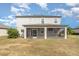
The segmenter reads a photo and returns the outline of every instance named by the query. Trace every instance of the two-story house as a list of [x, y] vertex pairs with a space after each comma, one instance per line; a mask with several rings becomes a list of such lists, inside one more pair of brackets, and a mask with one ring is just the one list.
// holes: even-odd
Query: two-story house
[[25, 39], [28, 38], [44, 38], [44, 39], [56, 37], [62, 37], [66, 39], [67, 39], [67, 29], [66, 25], [61, 25], [61, 16], [16, 16], [16, 25], [18, 30], [20, 34], [20, 36], [24, 37]]

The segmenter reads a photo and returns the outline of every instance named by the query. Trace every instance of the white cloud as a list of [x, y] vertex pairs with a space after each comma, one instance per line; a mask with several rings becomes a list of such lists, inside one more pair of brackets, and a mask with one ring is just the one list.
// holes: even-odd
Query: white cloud
[[71, 16], [72, 15], [72, 11], [66, 10], [62, 8], [58, 8], [51, 11], [52, 12], [60, 12], [62, 15], [67, 16]]
[[6, 16], [0, 18], [5, 21], [6, 20], [13, 20], [14, 19], [14, 15], [10, 15]]
[[27, 4], [23, 3], [16, 3], [18, 4], [13, 4], [11, 7], [11, 12], [15, 14], [16, 15], [21, 15], [25, 13], [25, 11], [29, 12], [30, 8], [28, 2]]
[[10, 24], [8, 23], [2, 23], [8, 26], [10, 26]]
[[16, 3], [18, 4], [14, 4], [14, 5], [19, 7], [22, 8], [30, 9], [29, 4], [30, 3]]
[[79, 22], [79, 15], [78, 15], [76, 16], [75, 17]]
[[21, 16], [22, 15], [21, 12], [19, 12], [15, 15], [17, 16]]
[[13, 6], [11, 6], [11, 12], [15, 13], [16, 14], [21, 10]]
[[29, 16], [30, 16], [33, 14], [31, 13], [26, 14]]
[[4, 22], [6, 20], [0, 19], [0, 22]]
[[21, 9], [20, 7], [20, 11], [23, 12], [26, 10], [22, 8]]
[[9, 22], [11, 20], [5, 19], [0, 19], [0, 22]]
[[15, 24], [16, 23], [16, 19], [12, 16], [14, 15], [10, 15], [6, 17], [9, 18], [9, 21], [4, 23], [6, 23], [6, 24], [11, 26], [11, 24]]
[[66, 5], [71, 6], [73, 7], [78, 5], [79, 3], [66, 3]]
[[10, 24], [16, 23], [16, 20], [14, 18], [11, 22], [10, 20]]
[[52, 10], [51, 12], [58, 12], [62, 14], [64, 16], [73, 16], [71, 15], [77, 16], [79, 13], [79, 7], [73, 7], [67, 10], [63, 8], [57, 8]]
[[10, 15], [5, 18], [11, 19], [15, 18], [12, 16], [14, 15]]
[[29, 12], [29, 10], [32, 8], [29, 7], [30, 3], [16, 3], [12, 5], [15, 7], [17, 7], [21, 9], [21, 11], [25, 11], [25, 10]]
[[47, 3], [36, 3], [43, 9], [48, 10], [48, 6]]
[[75, 7], [71, 8], [71, 11], [74, 13], [79, 13], [79, 7]]
[[11, 24], [15, 24], [16, 21], [15, 20], [14, 15], [10, 15], [8, 16], [1, 17], [0, 22], [8, 26], [15, 26]]
[[11, 12], [16, 15], [23, 15], [21, 14], [25, 12], [25, 9], [21, 8], [17, 8], [13, 6], [11, 8]]
[[17, 23], [16, 22], [16, 20], [14, 18], [13, 20], [3, 21], [2, 23], [8, 26], [15, 26], [13, 24]]
[[11, 19], [12, 19], [14, 18], [10, 15], [10, 16], [7, 17]]
[[14, 19], [12, 20], [8, 21], [10, 22], [6, 22], [2, 23], [5, 24], [5, 25], [13, 27], [14, 25], [16, 27], [15, 23], [16, 25], [16, 20]]
[[58, 13], [64, 17], [65, 16], [73, 16], [78, 19], [79, 17], [79, 7], [73, 7], [67, 10], [63, 8], [57, 8], [52, 10], [51, 12], [54, 13]]

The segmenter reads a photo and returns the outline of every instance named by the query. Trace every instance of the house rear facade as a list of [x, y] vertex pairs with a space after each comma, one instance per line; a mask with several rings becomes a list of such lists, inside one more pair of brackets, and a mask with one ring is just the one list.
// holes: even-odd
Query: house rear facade
[[61, 16], [16, 16], [16, 25], [21, 37], [26, 38], [24, 39], [31, 38], [44, 38], [44, 39], [56, 37], [64, 37], [62, 38], [67, 39], [67, 27], [65, 25], [61, 25]]

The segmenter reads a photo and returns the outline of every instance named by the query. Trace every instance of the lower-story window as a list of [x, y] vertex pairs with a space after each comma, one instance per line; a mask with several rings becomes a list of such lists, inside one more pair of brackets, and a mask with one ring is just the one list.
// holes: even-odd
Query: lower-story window
[[42, 33], [44, 33], [43, 29], [41, 32]]
[[53, 28], [48, 28], [49, 33], [50, 32], [53, 31]]

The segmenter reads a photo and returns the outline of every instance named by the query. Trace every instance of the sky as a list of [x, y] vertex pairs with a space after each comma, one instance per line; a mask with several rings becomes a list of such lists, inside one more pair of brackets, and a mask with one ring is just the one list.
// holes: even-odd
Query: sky
[[79, 27], [79, 4], [77, 3], [0, 3], [0, 23], [3, 24], [4, 24], [11, 27], [16, 27], [16, 17], [14, 16], [28, 16], [37, 15], [52, 16], [62, 16], [61, 20], [62, 18], [61, 24], [64, 25], [68, 25], [70, 27], [74, 28]]

